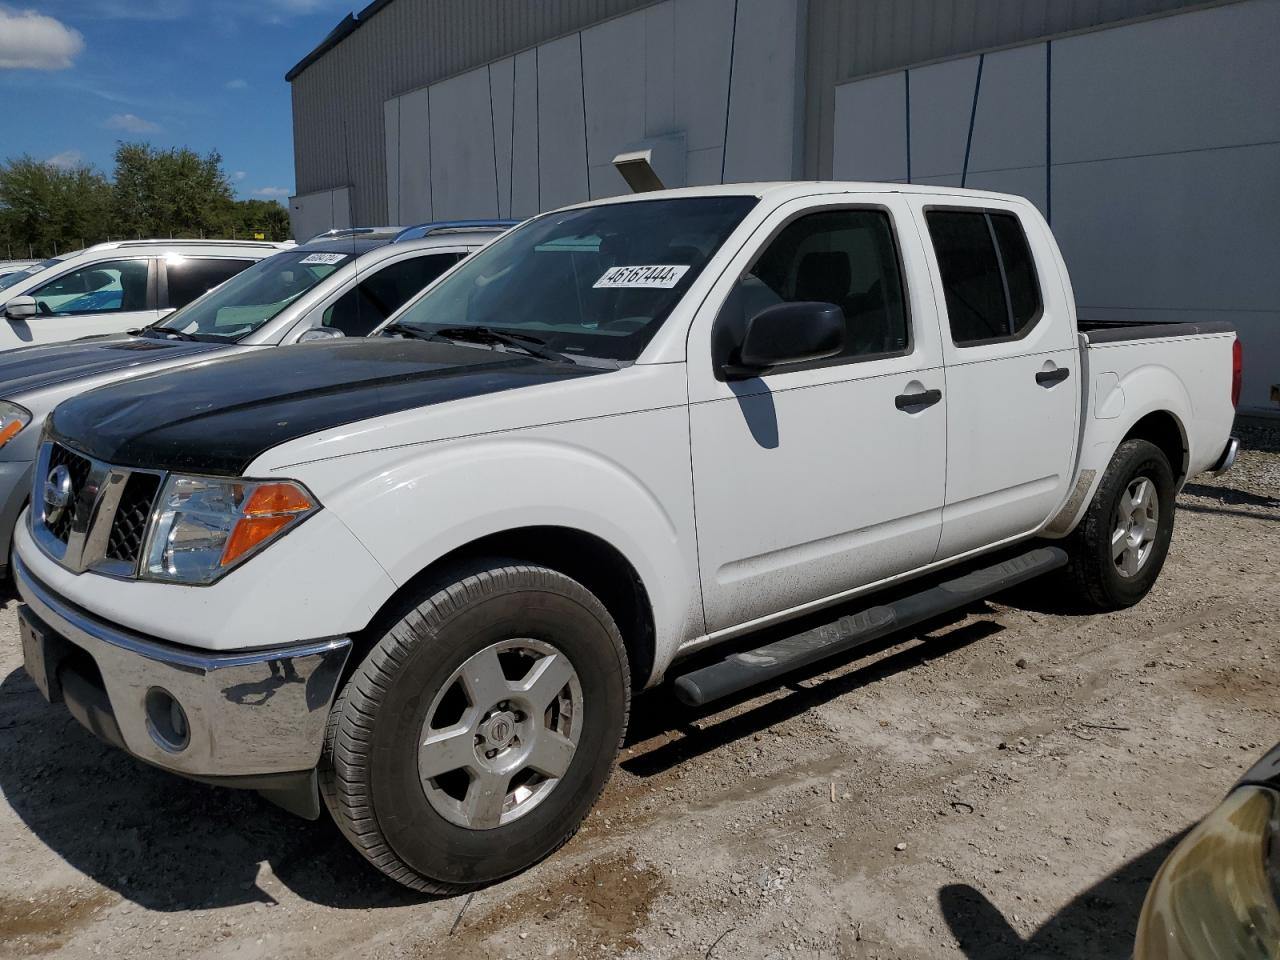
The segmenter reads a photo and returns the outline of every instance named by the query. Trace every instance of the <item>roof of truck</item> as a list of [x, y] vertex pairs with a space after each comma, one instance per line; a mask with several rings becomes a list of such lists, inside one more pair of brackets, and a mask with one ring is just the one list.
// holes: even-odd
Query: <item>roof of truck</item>
[[1014, 195], [976, 189], [889, 182], [827, 181], [781, 181], [773, 182], [736, 183], [677, 188], [605, 198], [572, 206], [585, 207], [622, 202], [687, 197], [718, 196], [754, 196], [779, 200], [826, 194], [855, 193], [907, 193], [920, 195], [970, 197], [1007, 200], [1023, 200]]

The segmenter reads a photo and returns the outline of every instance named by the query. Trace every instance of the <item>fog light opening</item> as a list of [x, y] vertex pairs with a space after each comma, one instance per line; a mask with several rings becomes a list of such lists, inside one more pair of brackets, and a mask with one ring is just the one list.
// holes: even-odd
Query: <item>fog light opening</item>
[[176, 699], [168, 692], [160, 688], [152, 688], [146, 693], [145, 704], [148, 730], [155, 742], [164, 750], [175, 753], [184, 750], [190, 742], [190, 728], [185, 712]]

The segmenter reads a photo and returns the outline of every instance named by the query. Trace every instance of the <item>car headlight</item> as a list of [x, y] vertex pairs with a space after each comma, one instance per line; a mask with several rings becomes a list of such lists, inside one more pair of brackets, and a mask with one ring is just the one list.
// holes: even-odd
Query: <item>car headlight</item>
[[1140, 960], [1273, 960], [1280, 940], [1280, 885], [1269, 875], [1280, 869], [1280, 792], [1260, 786], [1244, 786], [1234, 791], [1220, 806], [1182, 840], [1158, 872], [1149, 891], [1139, 923], [1134, 958]]
[[278, 538], [320, 508], [317, 500], [300, 484], [290, 481], [258, 481], [175, 475], [167, 480], [156, 505], [142, 576], [148, 579], [197, 584], [208, 584]]
[[31, 415], [29, 411], [15, 404], [5, 401], [0, 401], [0, 447], [19, 434], [26, 425], [30, 423]]

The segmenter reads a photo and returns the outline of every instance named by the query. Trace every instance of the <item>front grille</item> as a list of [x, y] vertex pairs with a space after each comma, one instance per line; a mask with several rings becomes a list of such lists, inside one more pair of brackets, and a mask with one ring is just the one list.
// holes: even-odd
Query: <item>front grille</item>
[[[77, 573], [89, 570], [124, 578], [136, 576], [153, 506], [165, 479], [163, 473], [111, 465], [78, 453], [51, 438], [42, 442], [32, 494], [31, 534], [43, 552], [64, 567]], [[63, 505], [63, 493], [70, 493], [70, 502]]]
[[160, 480], [158, 475], [146, 473], [132, 473], [126, 483], [108, 538], [105, 554], [108, 559], [134, 564], [138, 559], [155, 498], [159, 490]]
[[56, 539], [65, 544], [70, 534], [80, 494], [89, 478], [92, 467], [92, 461], [59, 444], [54, 443], [50, 452], [49, 463], [50, 472], [58, 466], [66, 466], [71, 476], [71, 501], [52, 522], [47, 525], [50, 532]]

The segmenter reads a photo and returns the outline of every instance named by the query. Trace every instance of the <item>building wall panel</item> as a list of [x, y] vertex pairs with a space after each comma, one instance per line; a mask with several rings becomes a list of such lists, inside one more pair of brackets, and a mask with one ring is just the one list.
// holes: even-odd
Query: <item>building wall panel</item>
[[496, 170], [495, 126], [490, 93], [490, 74], [487, 66], [465, 73], [429, 88], [430, 105], [431, 177], [434, 219], [456, 219], [498, 216], [498, 180]]
[[587, 168], [580, 37], [576, 34], [537, 47], [538, 63], [539, 145], [538, 156], [541, 210], [586, 200], [590, 196]]
[[960, 173], [963, 166], [976, 83], [978, 78], [978, 58], [972, 57], [910, 70], [911, 115], [910, 166], [912, 180]]
[[406, 224], [424, 222], [433, 219], [434, 214], [431, 170], [432, 166], [432, 147], [430, 135], [430, 102], [428, 89], [415, 91], [401, 98], [400, 119], [399, 206], [400, 220]]
[[840, 86], [836, 89], [834, 101], [835, 111], [834, 176], [838, 179], [861, 180], [905, 181], [907, 177], [907, 117], [905, 73], [899, 72]]
[[729, 96], [724, 178], [727, 183], [794, 179], [800, 174], [800, 124], [803, 87], [799, 84], [802, 62], [802, 0], [738, 0], [737, 23], [733, 45], [732, 89]]

